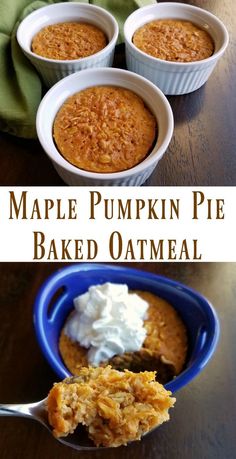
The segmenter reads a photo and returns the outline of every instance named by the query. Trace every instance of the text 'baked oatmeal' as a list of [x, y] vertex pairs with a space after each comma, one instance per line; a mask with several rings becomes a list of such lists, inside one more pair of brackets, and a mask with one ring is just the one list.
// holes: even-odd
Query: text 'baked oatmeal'
[[198, 61], [210, 57], [214, 51], [214, 43], [212, 38], [207, 31], [188, 21], [176, 19], [164, 19], [150, 22], [139, 28], [133, 35], [133, 43], [137, 48], [153, 57], [168, 61], [179, 62], [187, 62]]
[[124, 88], [112, 86], [95, 86], [81, 91], [75, 94], [64, 103], [56, 115], [53, 128], [53, 136], [57, 147], [62, 156], [73, 165], [87, 171], [102, 173], [117, 172], [129, 169], [141, 162], [150, 153], [157, 135], [157, 123], [155, 118], [141, 98], [133, 92]]
[[79, 375], [55, 384], [48, 395], [47, 404], [49, 423], [53, 428], [53, 432], [56, 437], [66, 436], [74, 432], [79, 424], [85, 425], [89, 436], [97, 446], [116, 447], [126, 444], [131, 441], [138, 440], [146, 433], [169, 419], [168, 409], [174, 406], [175, 400], [171, 395], [162, 385], [155, 381], [155, 372], [145, 372], [136, 374], [129, 371], [120, 372], [109, 367], [102, 368], [81, 368]]
[[71, 60], [84, 58], [94, 54], [106, 47], [107, 43], [107, 39], [103, 31], [94, 25], [88, 23], [72, 22], [64, 22], [62, 23], [52, 24], [41, 29], [33, 38], [31, 46], [33, 52], [38, 55], [49, 59], [60, 60]]

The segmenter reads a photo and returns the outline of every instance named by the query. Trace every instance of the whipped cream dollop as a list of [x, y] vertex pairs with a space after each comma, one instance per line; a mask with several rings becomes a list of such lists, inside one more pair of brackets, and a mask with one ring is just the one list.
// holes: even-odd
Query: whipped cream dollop
[[88, 362], [93, 366], [98, 366], [100, 362], [106, 361], [116, 355], [140, 350], [147, 334], [143, 323], [148, 307], [148, 303], [136, 294], [128, 292], [128, 286], [124, 284], [115, 284], [107, 282], [106, 284], [91, 286], [87, 292], [74, 299], [75, 310], [68, 320], [65, 326], [64, 332], [71, 340], [76, 341], [82, 346], [88, 349]]

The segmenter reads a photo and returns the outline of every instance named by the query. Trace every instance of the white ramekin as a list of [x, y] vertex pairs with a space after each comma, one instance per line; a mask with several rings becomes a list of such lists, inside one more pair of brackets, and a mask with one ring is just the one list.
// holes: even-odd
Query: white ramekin
[[[37, 132], [40, 143], [47, 154], [52, 161], [55, 168], [62, 179], [69, 185], [100, 186], [125, 186], [140, 185], [146, 181], [167, 149], [173, 133], [173, 115], [169, 103], [163, 93], [154, 85], [144, 78], [131, 72], [125, 70], [112, 68], [104, 68], [100, 69], [90, 69], [75, 73], [67, 77], [60, 81], [49, 90], [40, 103], [37, 114], [36, 123]], [[158, 134], [157, 141], [152, 151], [144, 161], [132, 168], [126, 171], [111, 173], [98, 173], [85, 171], [74, 166], [64, 159], [57, 149], [54, 142], [52, 133], [54, 120], [57, 112], [66, 99], [75, 93], [89, 87], [98, 85], [110, 85], [122, 87], [132, 90], [141, 97], [157, 119], [158, 129]]]
[[[227, 30], [223, 23], [215, 16], [206, 10], [193, 6], [181, 3], [170, 2], [151, 5], [138, 9], [128, 17], [125, 23], [124, 28], [126, 55], [126, 60], [128, 69], [145, 77], [151, 81], [161, 89], [165, 94], [172, 95], [184, 94], [192, 92], [199, 88], [206, 82], [213, 70], [218, 60], [225, 50], [228, 44], [229, 39]], [[185, 63], [165, 61], [151, 56], [141, 51], [133, 44], [132, 39], [135, 31], [146, 23], [159, 19], [167, 19], [169, 18], [187, 20], [192, 22], [209, 32], [214, 41], [215, 47], [214, 54], [208, 58], [200, 61]]]
[[[58, 3], [46, 6], [39, 9], [27, 16], [20, 24], [17, 31], [17, 40], [22, 50], [41, 75], [46, 86], [50, 87], [58, 81], [72, 73], [88, 68], [112, 66], [115, 47], [118, 38], [119, 30], [117, 22], [113, 16], [103, 8], [89, 4], [67, 2], [69, 3]], [[32, 40], [35, 34], [44, 27], [52, 24], [71, 21], [84, 21], [92, 24], [102, 29], [108, 38], [108, 43], [106, 47], [100, 51], [92, 55], [85, 58], [70, 60], [55, 60], [42, 57], [32, 52], [31, 47]]]

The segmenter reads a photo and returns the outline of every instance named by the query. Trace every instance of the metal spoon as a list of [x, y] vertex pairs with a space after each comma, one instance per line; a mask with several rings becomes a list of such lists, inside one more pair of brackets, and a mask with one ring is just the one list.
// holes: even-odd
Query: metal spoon
[[[0, 416], [6, 416], [23, 417], [33, 419], [41, 423], [45, 427], [52, 433], [52, 429], [49, 423], [46, 408], [46, 403], [47, 397], [43, 400], [38, 402], [26, 404], [0, 404]], [[104, 447], [96, 447], [88, 437], [84, 429], [82, 428], [65, 438], [58, 438], [54, 437], [60, 442], [67, 446], [68, 446], [77, 450], [86, 450], [109, 449]]]

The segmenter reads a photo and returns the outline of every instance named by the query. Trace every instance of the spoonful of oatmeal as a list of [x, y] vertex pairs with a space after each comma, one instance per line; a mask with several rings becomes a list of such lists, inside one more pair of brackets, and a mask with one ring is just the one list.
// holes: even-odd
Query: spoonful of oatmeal
[[[155, 372], [144, 372], [136, 373], [126, 370], [122, 372], [115, 370], [110, 366], [101, 368], [83, 367], [78, 376], [68, 378], [54, 385], [45, 399], [39, 402], [27, 404], [16, 404], [0, 405], [0, 416], [20, 416], [35, 419], [45, 426], [60, 442], [77, 450], [90, 449], [95, 449], [99, 447], [117, 447], [136, 440], [140, 440], [142, 436], [169, 419], [168, 410], [175, 404], [175, 399], [171, 396], [171, 392], [166, 390], [163, 385], [155, 381]], [[84, 426], [88, 434], [84, 436]]]

